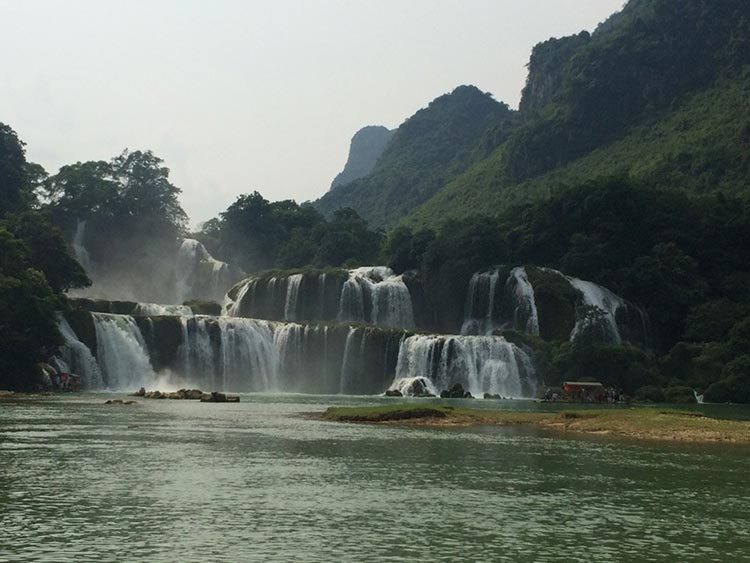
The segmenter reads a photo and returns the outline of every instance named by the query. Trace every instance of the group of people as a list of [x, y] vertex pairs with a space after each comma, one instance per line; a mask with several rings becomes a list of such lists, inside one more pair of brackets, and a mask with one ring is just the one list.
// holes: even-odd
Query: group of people
[[551, 389], [547, 389], [543, 398], [545, 402], [561, 402], [612, 404], [622, 403], [627, 402], [627, 398], [622, 391], [613, 387], [603, 388], [591, 389], [578, 389], [568, 392]]
[[61, 391], [76, 391], [80, 390], [80, 377], [77, 375], [65, 372], [59, 371], [52, 376], [52, 383]]

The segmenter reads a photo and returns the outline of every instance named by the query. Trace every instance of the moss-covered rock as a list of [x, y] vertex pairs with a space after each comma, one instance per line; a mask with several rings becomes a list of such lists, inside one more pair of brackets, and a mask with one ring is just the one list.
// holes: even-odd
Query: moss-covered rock
[[555, 271], [533, 267], [527, 267], [526, 270], [529, 281], [533, 287], [538, 316], [540, 336], [546, 340], [568, 340], [576, 322], [576, 305], [579, 300], [579, 293], [561, 273]]
[[157, 370], [176, 367], [176, 363], [178, 350], [183, 338], [183, 330], [180, 317], [174, 316], [152, 316], [150, 317], [134, 317], [135, 321], [145, 340], [153, 367]]
[[95, 299], [79, 298], [70, 298], [69, 300], [74, 308], [81, 309], [92, 312], [127, 315], [132, 315], [137, 306], [137, 302], [127, 301], [116, 301]]
[[97, 352], [97, 341], [95, 325], [92, 315], [90, 311], [82, 308], [73, 308], [65, 311], [64, 316], [68, 323], [71, 327], [80, 341], [88, 347], [96, 357]]

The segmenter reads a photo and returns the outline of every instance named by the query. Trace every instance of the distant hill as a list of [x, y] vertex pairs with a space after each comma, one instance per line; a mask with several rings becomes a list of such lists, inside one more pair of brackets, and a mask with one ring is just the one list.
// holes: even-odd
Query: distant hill
[[374, 227], [392, 225], [434, 195], [437, 191], [484, 157], [506, 138], [515, 114], [508, 107], [472, 86], [460, 86], [450, 93], [439, 97], [406, 121], [397, 129], [371, 173], [366, 177], [344, 184], [337, 184], [313, 205], [320, 211], [329, 214], [341, 207], [352, 207]]
[[382, 126], [366, 126], [358, 131], [352, 138], [348, 158], [344, 168], [335, 178], [331, 185], [331, 189], [346, 184], [370, 174], [385, 149], [394, 132]]
[[402, 125], [370, 175], [332, 190], [316, 203], [326, 214], [341, 206], [351, 206], [376, 226], [390, 226], [402, 221], [432, 227], [451, 219], [475, 214], [500, 215], [510, 204], [531, 198], [544, 198], [564, 186], [611, 174], [631, 175], [655, 188], [675, 188], [697, 193], [717, 191], [747, 192], [750, 182], [750, 3], [746, 0], [630, 0], [623, 9], [598, 26], [595, 32], [544, 41], [534, 48], [528, 65], [529, 73], [517, 113], [470, 87], [463, 87], [434, 101]]

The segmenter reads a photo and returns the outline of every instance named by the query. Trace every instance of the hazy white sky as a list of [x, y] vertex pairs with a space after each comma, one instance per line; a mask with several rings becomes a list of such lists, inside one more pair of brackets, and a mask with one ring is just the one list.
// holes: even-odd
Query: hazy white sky
[[82, 160], [109, 159], [124, 148], [153, 150], [172, 169], [172, 179], [183, 191], [181, 202], [195, 224], [223, 211], [238, 194], [258, 189], [267, 199], [315, 199], [324, 193], [345, 162], [351, 135], [364, 125], [379, 124], [392, 128], [436, 97], [461, 84], [472, 84], [517, 108], [531, 47], [540, 41], [592, 28], [623, 5], [622, 0], [237, 0], [0, 0], [0, 121], [10, 124], [27, 144], [27, 156], [53, 173], [62, 165]]

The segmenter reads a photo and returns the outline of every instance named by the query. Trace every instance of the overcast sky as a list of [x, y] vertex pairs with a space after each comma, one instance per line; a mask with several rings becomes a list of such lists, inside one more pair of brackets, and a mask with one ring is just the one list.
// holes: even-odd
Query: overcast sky
[[622, 5], [624, 0], [183, 0], [0, 0], [0, 120], [12, 126], [27, 144], [27, 156], [53, 173], [62, 165], [78, 161], [107, 159], [126, 149], [152, 149], [171, 168], [173, 182], [183, 190], [181, 201], [193, 224], [217, 215], [241, 193], [258, 190], [268, 199], [313, 200], [324, 193], [345, 162], [351, 137], [362, 126], [379, 123], [392, 129], [431, 100], [461, 84], [472, 84], [517, 108], [531, 47], [540, 41], [593, 28]]

